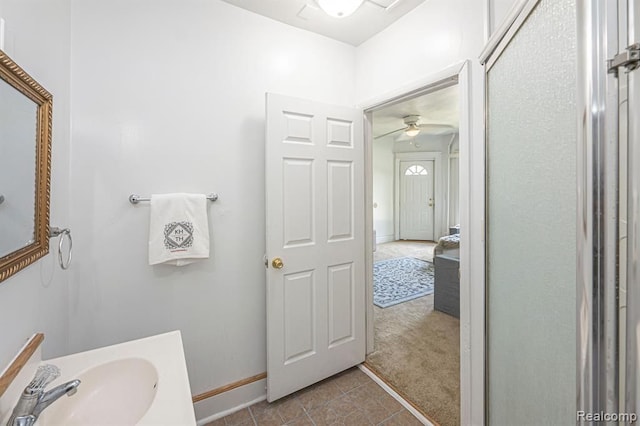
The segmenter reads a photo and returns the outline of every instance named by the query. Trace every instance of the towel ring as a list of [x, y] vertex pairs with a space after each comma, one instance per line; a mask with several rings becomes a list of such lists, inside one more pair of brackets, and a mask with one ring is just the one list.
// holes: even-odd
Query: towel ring
[[[71, 236], [70, 229], [64, 229], [61, 234], [59, 238], [58, 251], [58, 255], [60, 267], [64, 270], [68, 269], [71, 263], [72, 259], [72, 245], [73, 245]], [[67, 236], [69, 243], [69, 249], [67, 262], [65, 264], [62, 252], [63, 242], [65, 234]]]
[[[58, 250], [58, 259], [61, 269], [66, 270], [68, 269], [71, 263], [72, 259], [72, 249], [73, 245], [72, 241], [71, 232], [69, 228], [62, 229], [55, 227], [51, 227], [49, 233], [49, 237], [52, 238], [57, 236], [59, 237]], [[63, 253], [63, 244], [65, 235], [68, 239], [69, 243], [69, 247], [68, 258], [65, 263], [62, 251]]]

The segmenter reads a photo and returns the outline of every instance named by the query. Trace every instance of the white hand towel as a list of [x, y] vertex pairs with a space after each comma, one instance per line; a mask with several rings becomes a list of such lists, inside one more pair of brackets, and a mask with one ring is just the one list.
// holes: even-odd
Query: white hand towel
[[196, 259], [209, 258], [209, 236], [207, 212], [207, 200], [205, 194], [191, 194], [180, 193], [170, 194], [152, 195], [150, 205], [149, 263], [153, 265], [162, 263], [181, 266], [193, 263]]

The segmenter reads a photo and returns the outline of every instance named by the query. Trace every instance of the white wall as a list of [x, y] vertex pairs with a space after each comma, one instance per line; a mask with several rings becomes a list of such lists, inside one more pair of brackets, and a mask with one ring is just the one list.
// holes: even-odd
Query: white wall
[[374, 205], [373, 214], [374, 228], [376, 231], [376, 239], [377, 243], [389, 242], [395, 240], [394, 227], [394, 154], [393, 149], [395, 136], [388, 136], [374, 141], [373, 146], [373, 199]]
[[484, 2], [473, 0], [430, 0], [403, 17], [391, 26], [357, 48], [357, 67], [356, 94], [358, 101], [365, 102], [371, 98], [376, 97], [441, 70], [464, 59], [476, 59], [483, 46], [484, 21]]
[[[76, 252], [70, 295], [71, 348], [76, 351], [181, 328], [192, 390], [196, 394], [261, 373], [266, 370], [265, 301], [265, 272], [262, 258], [265, 250], [264, 125], [265, 91], [345, 105], [355, 104], [355, 48], [242, 10], [218, 0], [114, 0], [84, 0], [72, 2], [72, 96], [73, 104], [72, 199], [71, 206]], [[218, 192], [220, 199], [210, 205], [211, 259], [181, 268], [147, 265], [148, 203], [132, 206], [126, 198], [132, 193], [145, 194], [175, 192]]]
[[[470, 228], [461, 230], [463, 241], [462, 254], [468, 257], [469, 270], [461, 270], [464, 278], [474, 280], [469, 297], [474, 305], [469, 324], [461, 325], [462, 342], [461, 353], [463, 363], [462, 378], [466, 383], [462, 390], [462, 424], [483, 424], [483, 418], [483, 335], [484, 298], [482, 285], [478, 285], [484, 275], [483, 239], [484, 189], [483, 161], [484, 157], [483, 132], [484, 86], [484, 72], [477, 59], [484, 46], [488, 2], [473, 0], [429, 0], [382, 32], [357, 48], [356, 96], [359, 104], [368, 105], [374, 100], [383, 100], [385, 95], [425, 80], [452, 65], [470, 59], [471, 115], [471, 147], [460, 157], [460, 167], [465, 169], [462, 176], [471, 176], [467, 181], [472, 198], [469, 209]], [[471, 371], [465, 365], [472, 365]]]
[[492, 33], [498, 28], [507, 16], [509, 11], [518, 0], [490, 0], [489, 4], [490, 4], [489, 14], [490, 18], [490, 28]]
[[[69, 47], [70, 29], [68, 0], [0, 0], [0, 17], [4, 18], [6, 26], [6, 39], [5, 52], [54, 96], [53, 117], [52, 159], [53, 165], [51, 184], [51, 221], [53, 225], [66, 226], [69, 222], [68, 206], [69, 192], [69, 78]], [[50, 254], [0, 284], [0, 369], [4, 368], [30, 336], [37, 332], [44, 332], [43, 357], [48, 358], [64, 354], [68, 350], [67, 293], [68, 274], [59, 269], [54, 255]]]
[[434, 135], [420, 134], [409, 141], [399, 141], [394, 144], [393, 152], [397, 153], [418, 152], [438, 152], [446, 154], [448, 150], [448, 143], [451, 141], [452, 135]]

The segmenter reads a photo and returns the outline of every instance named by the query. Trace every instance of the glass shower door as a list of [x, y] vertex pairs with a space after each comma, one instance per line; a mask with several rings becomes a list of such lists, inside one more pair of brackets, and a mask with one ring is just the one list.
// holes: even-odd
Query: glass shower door
[[576, 36], [576, 0], [541, 0], [530, 2], [507, 36], [487, 63], [487, 168], [486, 211], [487, 365], [487, 425], [548, 425], [576, 424], [576, 234], [577, 130], [576, 113], [577, 71]]

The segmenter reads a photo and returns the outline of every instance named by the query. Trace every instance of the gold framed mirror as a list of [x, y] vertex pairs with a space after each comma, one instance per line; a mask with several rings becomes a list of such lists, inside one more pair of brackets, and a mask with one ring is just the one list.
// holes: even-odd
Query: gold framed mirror
[[49, 206], [51, 159], [52, 112], [52, 95], [40, 85], [2, 51], [0, 51], [0, 282], [28, 266], [49, 252]]

